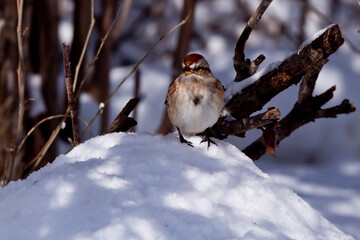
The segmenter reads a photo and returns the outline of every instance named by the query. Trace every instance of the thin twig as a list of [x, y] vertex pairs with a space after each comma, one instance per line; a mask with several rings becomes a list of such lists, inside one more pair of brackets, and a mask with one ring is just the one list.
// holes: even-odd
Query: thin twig
[[83, 87], [88, 74], [90, 71], [91, 67], [93, 67], [99, 56], [106, 41], [107, 40], [110, 33], [114, 27], [117, 20], [120, 14], [120, 10], [122, 10], [119, 8], [114, 19], [113, 20], [105, 35], [101, 40], [100, 46], [99, 47], [94, 58], [92, 60], [88, 65], [84, 75], [80, 83], [80, 85], [78, 90], [76, 93], [75, 100], [77, 100]]
[[[60, 115], [55, 115], [47, 117], [43, 119], [37, 123], [30, 129], [26, 135], [22, 140], [18, 148], [19, 151], [21, 149], [28, 138], [36, 129], [37, 128], [43, 123], [47, 121], [59, 118], [62, 118], [66, 115], [62, 114], [58, 114]], [[82, 121], [86, 127], [88, 125], [87, 121], [83, 118], [79, 116], [78, 115], [78, 119]], [[90, 135], [92, 135], [91, 128], [90, 131]], [[67, 117], [69, 117], [68, 115]]]
[[[44, 122], [55, 118], [59, 118], [62, 117], [62, 119], [55, 129], [46, 143], [36, 157], [29, 162], [24, 168], [24, 172], [28, 170], [28, 173], [30, 173], [36, 169], [37, 168], [48, 149], [51, 145], [60, 131], [62, 127], [62, 126], [69, 114], [69, 108], [68, 106], [67, 110], [64, 115], [59, 115], [51, 116], [47, 118], [44, 119], [38, 123], [31, 129], [23, 140], [25, 143], [25, 141], [28, 137], [38, 126]], [[83, 119], [79, 117], [79, 119], [83, 121], [86, 126], [89, 124]]]
[[91, 0], [91, 22], [86, 38], [82, 51], [80, 58], [75, 70], [75, 74], [73, 86], [73, 90], [71, 91], [75, 92], [78, 78], [80, 68], [86, 51], [88, 44], [93, 28], [95, 24], [94, 9], [94, 0]]
[[[118, 85], [103, 103], [104, 105], [105, 107], [109, 101], [115, 94], [126, 80], [137, 70], [140, 65], [148, 56], [157, 46], [159, 43], [174, 31], [181, 26], [186, 23], [191, 13], [192, 12], [190, 12], [185, 19], [178, 24], [165, 34], [162, 36], [160, 38], [150, 49], [143, 57], [132, 69], [128, 74]], [[89, 123], [89, 124], [83, 131], [80, 135], [81, 138], [85, 133], [89, 127], [90, 127], [97, 117], [102, 112], [102, 108], [99, 108], [95, 115], [94, 116]]]
[[14, 151], [12, 155], [12, 160], [11, 158], [10, 164], [8, 176], [9, 176], [5, 183], [8, 183], [12, 178], [12, 174], [14, 166], [15, 158], [18, 152], [18, 147], [22, 137], [23, 125], [23, 121], [25, 109], [24, 105], [25, 93], [25, 68], [22, 39], [22, 28], [23, 8], [23, 4], [24, 4], [23, 0], [17, 0], [17, 13], [18, 15], [17, 32], [18, 50], [19, 54], [19, 58], [17, 72], [18, 76], [19, 106], [17, 132]]
[[63, 56], [65, 75], [65, 79], [68, 101], [72, 123], [73, 135], [73, 143], [76, 147], [76, 145], [80, 144], [79, 132], [78, 128], [77, 117], [77, 108], [74, 99], [74, 93], [72, 90], [72, 81], [70, 64], [69, 55], [69, 47], [70, 46], [65, 43], [63, 43]]
[[[30, 172], [37, 168], [38, 165], [41, 161], [43, 157], [50, 147], [59, 133], [62, 125], [68, 116], [70, 112], [70, 108], [68, 106], [67, 108], [63, 118], [52, 133], [50, 137], [36, 157], [27, 165], [27, 168], [29, 168]], [[101, 51], [105, 41], [115, 22], [117, 17], [118, 17], [120, 10], [120, 8], [113, 22], [104, 38], [103, 37], [102, 42], [98, 50], [96, 55], [92, 61], [88, 66], [83, 78], [80, 84], [80, 86], [75, 96], [75, 101], [77, 101], [80, 95], [81, 90], [88, 73], [89, 73], [90, 69], [94, 64], [94, 63], [97, 59]], [[86, 129], [89, 129], [89, 126], [86, 126]], [[82, 136], [81, 134], [80, 139]], [[93, 8], [92, 11], [93, 13]]]
[[[50, 137], [41, 150], [36, 157], [25, 166], [25, 170], [29, 169], [29, 173], [35, 170], [40, 163], [45, 154], [49, 148], [52, 144], [59, 133], [65, 120], [69, 117], [70, 110], [69, 106], [64, 114], [62, 115], [56, 115], [56, 117], [50, 117], [41, 121], [33, 127], [27, 135], [23, 140], [25, 143], [25, 141], [32, 132], [42, 123], [48, 120], [50, 120], [54, 118], [63, 117], [55, 129], [52, 133]], [[82, 120], [85, 124], [88, 129], [88, 123], [84, 120], [81, 118], [78, 119]], [[91, 130], [90, 133], [91, 135]]]
[[19, 146], [19, 151], [22, 148], [25, 142], [28, 138], [35, 130], [38, 126], [47, 121], [50, 120], [62, 117], [64, 117], [64, 115], [62, 114], [58, 115], [56, 115], [47, 117], [43, 119], [40, 121], [30, 129], [26, 135], [22, 140]]
[[19, 56], [19, 60], [17, 72], [18, 74], [19, 98], [19, 113], [17, 130], [16, 145], [20, 142], [22, 135], [23, 124], [24, 110], [25, 88], [25, 68], [23, 48], [22, 41], [22, 28], [23, 6], [23, 0], [17, 0], [18, 8], [18, 15], [17, 36], [18, 44]]
[[68, 106], [67, 110], [62, 119], [55, 129], [52, 133], [48, 140], [43, 147], [36, 157], [29, 162], [25, 167], [25, 169], [29, 168], [30, 172], [34, 171], [40, 163], [42, 160], [44, 156], [54, 141], [60, 131], [62, 127], [63, 122], [65, 121], [68, 116], [69, 112], [69, 108]]

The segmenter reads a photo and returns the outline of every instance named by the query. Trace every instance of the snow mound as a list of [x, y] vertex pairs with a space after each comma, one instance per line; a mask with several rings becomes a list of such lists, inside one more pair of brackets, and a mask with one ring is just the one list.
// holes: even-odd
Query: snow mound
[[194, 143], [195, 149], [179, 142], [174, 135], [158, 136], [117, 133], [94, 138], [75, 148], [68, 154], [59, 156], [53, 163], [33, 174], [26, 180], [12, 183], [0, 191], [0, 231], [2, 240], [33, 239], [72, 239], [77, 240], [100, 239], [279, 239], [353, 239], [336, 228], [288, 188], [275, 182], [272, 178], [257, 168], [250, 159], [232, 145], [223, 141], [207, 149], [206, 144], [198, 145], [201, 139], [197, 137], [188, 138]]

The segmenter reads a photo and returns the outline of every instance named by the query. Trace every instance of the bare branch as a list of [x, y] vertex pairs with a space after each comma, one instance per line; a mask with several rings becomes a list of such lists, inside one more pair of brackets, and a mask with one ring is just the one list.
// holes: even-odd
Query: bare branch
[[22, 36], [22, 28], [23, 10], [24, 0], [17, 0], [17, 13], [18, 17], [17, 30], [17, 37], [19, 57], [18, 64], [17, 72], [18, 78], [19, 103], [18, 116], [17, 131], [15, 143], [14, 150], [11, 155], [9, 171], [6, 175], [7, 176], [6, 183], [7, 185], [11, 181], [13, 177], [13, 173], [15, 158], [18, 153], [18, 147], [21, 141], [23, 129], [23, 125], [25, 108], [24, 104], [25, 98], [25, 66], [23, 49]]
[[252, 31], [260, 20], [262, 16], [272, 1], [273, 0], [262, 0], [262, 1], [252, 16], [249, 20], [238, 41], [235, 47], [235, 54], [233, 59], [234, 63], [234, 67], [237, 73], [234, 81], [238, 82], [254, 74], [261, 63], [265, 60], [265, 56], [263, 55], [258, 56], [254, 61], [250, 62], [249, 58], [245, 60], [245, 55], [244, 51], [245, 49], [245, 45]]
[[262, 76], [255, 82], [242, 90], [228, 101], [225, 106], [228, 111], [237, 119], [247, 118], [250, 114], [256, 111], [261, 110], [263, 106], [279, 93], [294, 84], [299, 83], [303, 76], [314, 66], [322, 65], [324, 59], [326, 59], [340, 47], [344, 42], [338, 25], [331, 25], [324, 33], [307, 45], [286, 59], [276, 68], [268, 72]]
[[18, 15], [17, 36], [19, 56], [18, 70], [17, 68], [18, 77], [19, 99], [19, 109], [18, 124], [17, 128], [16, 145], [20, 143], [22, 136], [23, 122], [24, 114], [24, 110], [25, 88], [25, 66], [23, 49], [22, 38], [22, 25], [23, 11], [23, 7], [24, 1], [22, 0], [17, 0], [18, 6]]
[[80, 144], [79, 132], [78, 128], [77, 115], [77, 108], [75, 103], [74, 94], [73, 90], [72, 89], [73, 84], [70, 65], [69, 54], [69, 47], [70, 46], [65, 43], [63, 43], [63, 57], [65, 72], [65, 78], [66, 88], [69, 106], [70, 110], [70, 114], [72, 122], [73, 136], [73, 145], [77, 145]]
[[340, 114], [348, 114], [355, 111], [356, 109], [355, 105], [351, 103], [350, 103], [348, 99], [344, 99], [341, 104], [334, 107], [329, 108], [325, 109], [321, 109], [317, 111], [316, 118], [335, 118]]
[[328, 59], [323, 59], [318, 62], [318, 63], [311, 66], [301, 82], [299, 89], [298, 101], [301, 102], [305, 99], [312, 96], [313, 90], [314, 90], [316, 81], [318, 77], [318, 75], [322, 68], [328, 61]]
[[246, 132], [246, 131], [266, 125], [280, 119], [280, 112], [278, 108], [273, 108], [265, 112], [252, 117], [240, 120], [235, 120], [229, 121], [225, 119], [220, 119], [217, 124], [217, 126], [222, 134], [229, 135], [235, 135]]
[[133, 98], [127, 103], [123, 109], [118, 115], [110, 126], [104, 134], [115, 132], [125, 132], [137, 124], [136, 120], [128, 116], [135, 108], [140, 100], [137, 98]]
[[95, 63], [98, 59], [101, 52], [104, 46], [104, 45], [108, 38], [110, 34], [110, 33], [113, 29], [118, 18], [120, 13], [120, 8], [119, 8], [114, 19], [113, 20], [106, 33], [104, 37], [102, 37], [100, 45], [96, 53], [96, 54], [92, 60], [88, 65], [82, 80], [81, 80], [79, 88], [77, 92], [76, 91], [76, 95], [75, 99], [77, 100], [83, 87], [87, 76], [90, 71], [91, 67], [93, 67]]
[[[312, 108], [308, 108], [304, 107], [303, 103], [297, 103], [287, 116], [284, 117], [280, 122], [280, 128], [276, 129], [277, 135], [277, 144], [279, 144], [282, 140], [290, 135], [294, 131], [302, 126], [319, 118], [333, 118], [340, 114], [348, 114], [356, 110], [355, 105], [351, 103], [346, 99], [339, 105], [331, 108], [325, 109], [320, 109], [316, 107]], [[242, 151], [253, 160], [258, 160], [266, 151], [266, 147], [265, 142], [263, 137], [260, 137]], [[320, 103], [316, 103], [316, 97], [310, 99], [305, 106], [309, 107], [318, 105]]]
[[[296, 102], [293, 108], [288, 115], [283, 118], [280, 122], [280, 126], [276, 130], [276, 145], [278, 145], [282, 140], [290, 135], [294, 131], [302, 126], [319, 118], [324, 118], [335, 117], [339, 114], [347, 114], [355, 111], [355, 105], [351, 103], [347, 100], [345, 100], [339, 105], [335, 107], [326, 109], [321, 109], [321, 107], [331, 99], [336, 88], [337, 87], [333, 86], [323, 93], [315, 97], [309, 96], [301, 100]], [[263, 136], [262, 136], [243, 150], [244, 153], [252, 159], [255, 160], [259, 159], [266, 151], [266, 144]], [[318, 72], [314, 75], [318, 76]]]
[[26, 164], [24, 172], [26, 173], [24, 174], [28, 174], [32, 172], [37, 169], [38, 166], [41, 162], [44, 156], [48, 150], [49, 148], [53, 143], [61, 129], [63, 123], [66, 119], [68, 117], [69, 111], [69, 107], [68, 107], [66, 112], [64, 115], [64, 116], [53, 132], [41, 150], [34, 159], [33, 159], [28, 163]]

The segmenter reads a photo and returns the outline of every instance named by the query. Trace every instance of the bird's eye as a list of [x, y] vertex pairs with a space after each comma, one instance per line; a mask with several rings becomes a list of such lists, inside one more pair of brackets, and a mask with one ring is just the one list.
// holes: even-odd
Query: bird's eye
[[183, 72], [187, 72], [191, 71], [189, 67], [184, 67], [183, 70]]
[[203, 69], [199, 66], [198, 66], [194, 68], [194, 71], [201, 71]]

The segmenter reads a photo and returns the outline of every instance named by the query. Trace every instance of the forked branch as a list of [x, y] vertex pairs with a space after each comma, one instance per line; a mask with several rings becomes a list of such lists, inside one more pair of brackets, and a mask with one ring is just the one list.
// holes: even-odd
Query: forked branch
[[[299, 54], [300, 58], [294, 55], [284, 61], [281, 65], [292, 63], [295, 67], [298, 63], [294, 60], [303, 62], [304, 71], [297, 67], [290, 71], [286, 67], [286, 79], [302, 79], [299, 89], [298, 99], [293, 108], [279, 123], [279, 126], [273, 131], [276, 146], [285, 138], [291, 135], [291, 133], [302, 126], [319, 118], [333, 118], [340, 114], [346, 114], [356, 111], [355, 105], [351, 103], [346, 98], [340, 105], [322, 110], [323, 105], [333, 98], [333, 94], [336, 89], [335, 85], [318, 96], [312, 96], [316, 81], [322, 68], [328, 61], [327, 57], [339, 48], [343, 41], [340, 30], [337, 25], [333, 25], [317, 38], [303, 48], [299, 50]], [[254, 160], [259, 159], [266, 151], [267, 145], [263, 135], [243, 150], [245, 154]], [[279, 71], [280, 68], [276, 68], [270, 75], [266, 74], [260, 78], [263, 81], [271, 81], [272, 77], [279, 74], [284, 75], [284, 72]], [[308, 62], [303, 60], [308, 58]]]
[[266, 73], [255, 82], [240, 91], [225, 104], [227, 111], [231, 113], [231, 115], [237, 119], [241, 119], [249, 117], [252, 113], [262, 109], [262, 107], [278, 94], [289, 87], [300, 82], [300, 81], [309, 70], [324, 63], [328, 57], [338, 49], [344, 42], [338, 25], [332, 25], [323, 33], [311, 42], [306, 45], [297, 52], [286, 59], [275, 68]]
[[245, 59], [245, 55], [244, 51], [245, 49], [245, 45], [252, 31], [260, 20], [262, 16], [272, 1], [273, 0], [262, 0], [262, 1], [248, 22], [239, 39], [235, 47], [235, 52], [233, 60], [236, 73], [235, 82], [238, 82], [254, 74], [257, 70], [260, 64], [265, 60], [265, 56], [261, 54], [253, 61], [249, 59]]

